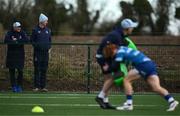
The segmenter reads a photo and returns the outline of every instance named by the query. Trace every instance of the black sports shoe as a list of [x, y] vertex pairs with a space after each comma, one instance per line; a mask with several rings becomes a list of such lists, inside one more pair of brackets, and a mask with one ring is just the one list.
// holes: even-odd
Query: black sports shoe
[[95, 101], [99, 104], [102, 109], [106, 109], [106, 105], [103, 100], [104, 99], [100, 98], [97, 96], [95, 99]]
[[106, 107], [105, 109], [117, 109], [109, 103], [105, 103]]
[[95, 99], [98, 104], [99, 104], [102, 109], [115, 109], [115, 107], [114, 107], [109, 103], [104, 103], [103, 99], [98, 97], [98, 95]]

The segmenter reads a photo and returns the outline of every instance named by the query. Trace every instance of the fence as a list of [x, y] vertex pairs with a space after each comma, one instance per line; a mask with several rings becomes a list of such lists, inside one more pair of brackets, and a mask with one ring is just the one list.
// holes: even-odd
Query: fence
[[[81, 92], [93, 93], [101, 89], [103, 83], [103, 79], [100, 68], [96, 62], [95, 55], [98, 44], [78, 43], [52, 43], [52, 49], [50, 55], [48, 74], [47, 75], [48, 79], [48, 83], [47, 88], [52, 91], [56, 91]], [[138, 45], [138, 48], [153, 59], [157, 64], [159, 75], [161, 80], [161, 84], [165, 87], [171, 92], [175, 92], [176, 93], [180, 92], [180, 45]], [[25, 56], [24, 81], [24, 90], [31, 90], [33, 87], [32, 78], [33, 80], [33, 50], [31, 45], [25, 45]], [[0, 46], [0, 54], [1, 52], [0, 59], [0, 91], [6, 91], [10, 87], [8, 70], [5, 66], [6, 56], [7, 49], [5, 44], [1, 43]], [[150, 90], [144, 80], [140, 80], [135, 82], [133, 86], [137, 92], [149, 92]], [[117, 92], [122, 89], [118, 87], [114, 87], [111, 91], [115, 93]]]

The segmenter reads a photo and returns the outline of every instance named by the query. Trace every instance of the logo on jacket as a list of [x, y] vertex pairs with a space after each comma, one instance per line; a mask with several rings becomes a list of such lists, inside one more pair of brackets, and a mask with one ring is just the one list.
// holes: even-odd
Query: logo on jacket
[[20, 34], [19, 39], [22, 39], [22, 36]]
[[37, 56], [36, 58], [35, 56], [34, 61], [38, 61]]
[[41, 32], [39, 29], [38, 33], [40, 34]]
[[46, 31], [46, 35], [47, 34], [50, 32]]
[[17, 37], [16, 39], [13, 35], [12, 38], [12, 40], [16, 41], [17, 39]]

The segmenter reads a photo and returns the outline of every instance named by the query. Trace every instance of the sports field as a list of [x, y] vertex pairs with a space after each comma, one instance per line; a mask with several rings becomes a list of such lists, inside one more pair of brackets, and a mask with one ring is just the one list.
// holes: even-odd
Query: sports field
[[[134, 98], [134, 110], [132, 111], [125, 111], [107, 110], [103, 110], [99, 108], [94, 99], [96, 95], [94, 94], [71, 94], [39, 93], [24, 93], [20, 94], [8, 93], [1, 93], [0, 96], [0, 116], [31, 116], [35, 115], [42, 116], [151, 116], [149, 115], [158, 116], [180, 116], [180, 107], [177, 108], [176, 111], [172, 112], [166, 112], [166, 110], [168, 106], [164, 99], [162, 99], [157, 95], [135, 95]], [[125, 100], [125, 96], [123, 95], [111, 95], [110, 98], [111, 103], [115, 105], [120, 105]], [[32, 113], [31, 110], [35, 105], [39, 105], [44, 108], [45, 112], [43, 113]], [[174, 95], [177, 100], [180, 101], [180, 94], [175, 94], [177, 95]]]

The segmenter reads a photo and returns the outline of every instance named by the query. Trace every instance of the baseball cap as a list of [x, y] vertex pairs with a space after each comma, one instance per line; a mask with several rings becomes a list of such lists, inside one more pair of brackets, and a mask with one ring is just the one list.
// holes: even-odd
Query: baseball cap
[[16, 27], [21, 27], [21, 23], [19, 22], [14, 22], [13, 25], [14, 29]]
[[127, 19], [122, 20], [121, 25], [121, 27], [125, 29], [130, 28], [134, 28], [138, 26], [138, 23], [137, 22], [133, 22], [132, 20], [127, 18]]

